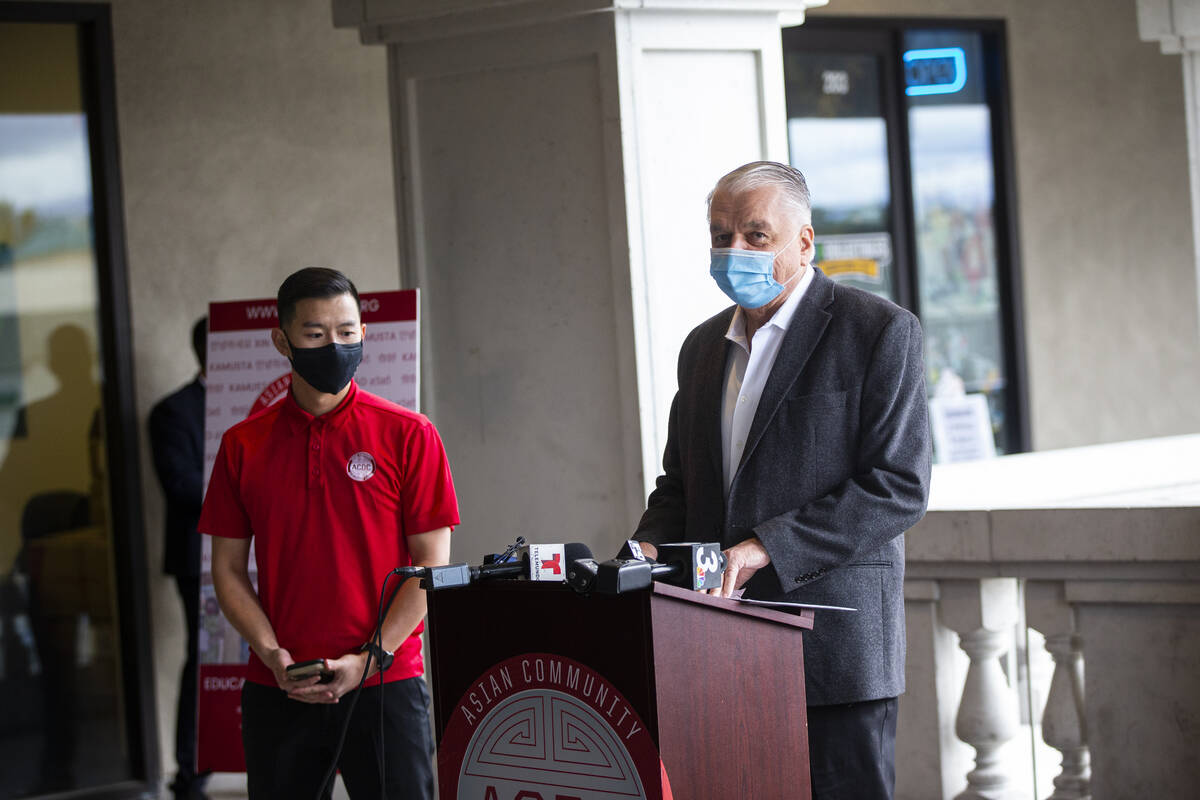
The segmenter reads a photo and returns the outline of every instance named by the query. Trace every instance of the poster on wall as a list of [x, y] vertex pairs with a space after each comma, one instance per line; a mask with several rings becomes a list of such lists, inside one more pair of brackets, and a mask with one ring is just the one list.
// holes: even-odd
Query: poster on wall
[[[290, 363], [274, 349], [269, 332], [279, 325], [275, 299], [210, 303], [207, 354], [205, 439], [205, 488], [224, 432], [236, 423], [284, 399], [290, 387]], [[250, 648], [220, 612], [211, 576], [211, 539], [204, 535], [202, 545], [199, 644], [198, 742], [197, 769], [219, 772], [244, 772], [245, 766], [241, 743], [240, 699]], [[361, 388], [416, 411], [419, 397], [419, 348], [418, 289], [360, 294], [361, 313], [366, 329], [362, 360], [355, 378]], [[251, 580], [256, 583], [257, 574], [252, 549], [250, 565]]]

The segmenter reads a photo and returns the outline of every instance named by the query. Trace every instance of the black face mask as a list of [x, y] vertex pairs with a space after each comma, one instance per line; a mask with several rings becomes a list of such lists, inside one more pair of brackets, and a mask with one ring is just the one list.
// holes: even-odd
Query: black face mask
[[362, 341], [352, 344], [331, 343], [317, 348], [296, 348], [288, 339], [292, 355], [289, 360], [295, 372], [314, 388], [323, 393], [336, 395], [349, 383], [362, 359]]

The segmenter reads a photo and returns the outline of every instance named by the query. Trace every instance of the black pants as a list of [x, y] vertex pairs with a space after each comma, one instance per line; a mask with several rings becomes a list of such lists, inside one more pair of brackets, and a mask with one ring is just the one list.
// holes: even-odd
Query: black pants
[[895, 697], [842, 705], [808, 707], [808, 727], [813, 800], [891, 800], [894, 792], [895, 772], [895, 739], [898, 701]]
[[[384, 699], [382, 737], [380, 722], [380, 687], [364, 688], [354, 707], [338, 765], [350, 797], [356, 800], [433, 800], [433, 750], [428, 711], [430, 697], [422, 677], [388, 683], [382, 689]], [[356, 692], [343, 696], [338, 704], [309, 704], [289, 699], [281, 689], [245, 682], [242, 693], [242, 731], [250, 800], [289, 798], [293, 800], [315, 800], [335, 752], [341, 727]], [[386, 769], [386, 792], [381, 792], [379, 776], [381, 758]], [[332, 782], [320, 797], [331, 798]]]
[[184, 781], [190, 781], [196, 774], [198, 668], [199, 601], [200, 580], [198, 575], [174, 575], [183, 607], [187, 633], [187, 645], [186, 658], [181, 675], [178, 699], [175, 735], [175, 755], [178, 766], [178, 776]]

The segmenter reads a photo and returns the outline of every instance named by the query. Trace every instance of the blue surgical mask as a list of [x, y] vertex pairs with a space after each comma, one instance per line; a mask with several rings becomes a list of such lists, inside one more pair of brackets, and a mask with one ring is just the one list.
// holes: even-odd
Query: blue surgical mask
[[[777, 252], [747, 250], [732, 248], [711, 248], [710, 274], [723, 292], [733, 301], [744, 308], [755, 309], [763, 306], [775, 299], [783, 290], [787, 284], [775, 281], [773, 275], [776, 256], [792, 245], [798, 234]], [[803, 273], [801, 268], [788, 282]]]

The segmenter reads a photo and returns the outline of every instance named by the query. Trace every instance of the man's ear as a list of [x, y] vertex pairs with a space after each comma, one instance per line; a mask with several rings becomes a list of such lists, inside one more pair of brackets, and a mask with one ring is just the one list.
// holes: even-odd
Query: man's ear
[[283, 356], [290, 359], [290, 347], [286, 336], [282, 329], [278, 328], [273, 328], [270, 332], [272, 342], [278, 352]]
[[815, 231], [810, 224], [806, 224], [802, 229], [800, 234], [801, 246], [800, 250], [802, 255], [808, 255], [811, 263], [811, 258], [815, 253]]

